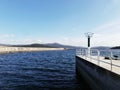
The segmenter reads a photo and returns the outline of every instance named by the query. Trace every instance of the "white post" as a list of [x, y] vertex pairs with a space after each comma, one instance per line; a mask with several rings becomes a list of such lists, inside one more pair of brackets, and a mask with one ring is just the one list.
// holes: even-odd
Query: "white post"
[[113, 57], [112, 51], [110, 51], [110, 55], [111, 63], [111, 72], [112, 70], [112, 55]]
[[93, 33], [89, 32], [84, 34], [86, 35], [85, 36], [87, 37], [88, 41], [88, 51], [87, 55], [90, 60], [90, 38], [92, 37]]
[[88, 47], [88, 58], [90, 58], [90, 47]]
[[98, 67], [100, 64], [100, 60], [99, 62], [100, 56], [100, 52], [101, 51], [97, 50], [98, 54], [98, 59], [97, 57], [98, 61]]

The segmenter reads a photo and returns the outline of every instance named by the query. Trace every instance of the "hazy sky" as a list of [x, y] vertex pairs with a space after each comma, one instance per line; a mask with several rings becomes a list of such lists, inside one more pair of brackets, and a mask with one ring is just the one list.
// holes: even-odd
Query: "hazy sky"
[[26, 43], [24, 44], [35, 43], [44, 43], [57, 42], [62, 44], [66, 44], [82, 46], [86, 46], [87, 44], [87, 39], [84, 34], [84, 33], [89, 32], [93, 32], [94, 34], [91, 40], [92, 47], [93, 46], [115, 46], [120, 45], [120, 0], [0, 0], [0, 43], [9, 44], [21, 44]]

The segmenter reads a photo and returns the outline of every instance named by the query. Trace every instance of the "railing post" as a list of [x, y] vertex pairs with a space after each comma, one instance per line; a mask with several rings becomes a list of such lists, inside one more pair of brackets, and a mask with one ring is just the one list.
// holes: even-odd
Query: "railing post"
[[113, 55], [111, 50], [110, 52], [110, 57], [111, 65], [110, 63], [111, 67], [111, 72], [112, 70], [112, 57]]
[[98, 54], [98, 58], [97, 56], [98, 62], [98, 67], [100, 64], [100, 60], [99, 62], [100, 56], [100, 52], [101, 51], [97, 50]]
[[87, 51], [88, 50], [84, 49], [85, 55], [85, 60], [87, 57]]
[[81, 56], [83, 56], [83, 49], [81, 49]]

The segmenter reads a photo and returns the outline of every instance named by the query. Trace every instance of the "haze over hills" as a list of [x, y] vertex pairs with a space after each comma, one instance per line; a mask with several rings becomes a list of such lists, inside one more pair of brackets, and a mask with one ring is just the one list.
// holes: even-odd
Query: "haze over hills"
[[92, 47], [92, 49], [104, 50], [112, 49], [110, 48], [112, 47], [102, 46], [98, 46], [96, 47]]
[[75, 46], [65, 45], [57, 43], [50, 43], [44, 44], [34, 43], [34, 44], [20, 45], [9, 45], [1, 44], [1, 46], [6, 46], [19, 47], [42, 47], [45, 48], [43, 47], [54, 48], [85, 48], [83, 47]]
[[111, 49], [120, 49], [120, 46], [114, 46], [116, 47], [112, 47]]
[[[48, 43], [44, 44], [34, 43], [33, 44], [29, 44], [25, 45], [27, 44], [23, 45], [12, 45], [4, 44], [0, 44], [0, 46], [6, 46], [19, 47], [42, 47], [45, 48], [43, 47], [54, 48], [75, 48], [73, 49], [82, 48], [87, 48], [85, 47], [77, 46], [65, 45], [57, 43]], [[101, 50], [111, 49], [111, 47], [103, 46], [99, 46], [95, 47], [91, 47], [92, 49], [96, 49]], [[117, 48], [118, 49], [119, 48], [120, 50], [120, 46], [116, 47], [112, 47], [112, 49]]]
[[57, 43], [47, 43], [49, 44], [45, 44], [52, 47], [54, 47], [61, 48], [59, 47], [64, 48], [84, 48], [86, 47], [77, 46], [65, 45]]

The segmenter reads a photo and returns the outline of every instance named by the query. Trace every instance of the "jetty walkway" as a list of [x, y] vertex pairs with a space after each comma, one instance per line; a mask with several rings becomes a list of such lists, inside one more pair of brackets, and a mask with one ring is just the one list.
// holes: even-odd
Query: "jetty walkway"
[[[87, 51], [85, 55], [85, 52], [78, 51], [77, 54], [78, 57], [80, 57], [85, 60], [96, 65], [108, 70], [115, 73], [120, 75], [120, 58], [116, 58], [112, 56], [114, 56], [113, 53], [115, 53], [111, 51], [107, 51], [106, 52], [109, 52], [110, 55], [107, 56], [99, 54], [104, 51], [105, 53], [105, 51], [106, 50], [101, 51], [97, 50], [94, 50], [94, 49], [90, 51], [91, 54], [89, 55], [86, 54], [88, 53]], [[117, 50], [117, 54], [120, 54], [120, 50], [119, 53]], [[92, 53], [97, 53], [95, 54]], [[108, 57], [107, 59], [105, 58]]]
[[76, 75], [77, 77], [81, 77], [82, 76], [91, 88], [93, 90], [120, 90], [120, 51], [106, 50], [101, 51], [97, 50], [90, 49], [90, 50], [85, 49], [83, 50], [77, 50], [76, 57]]
[[98, 57], [96, 56], [87, 57], [79, 56], [85, 60], [90, 62], [96, 65], [108, 70], [115, 73], [120, 75], [120, 60], [111, 60], [113, 61], [109, 60], [106, 60], [104, 57], [100, 56], [98, 60]]

